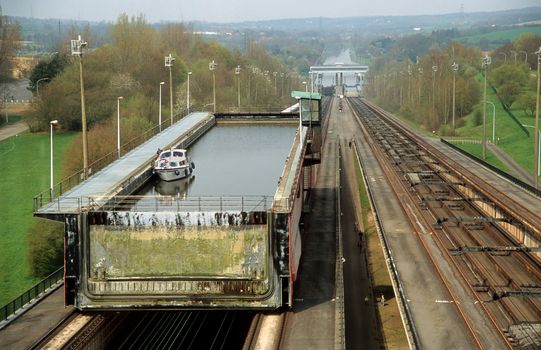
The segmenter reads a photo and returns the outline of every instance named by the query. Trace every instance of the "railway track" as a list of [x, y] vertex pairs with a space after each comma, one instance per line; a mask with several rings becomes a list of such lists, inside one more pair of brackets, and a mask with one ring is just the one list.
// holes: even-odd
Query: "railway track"
[[[402, 203], [405, 211], [412, 221], [417, 221], [417, 226], [424, 227], [451, 265], [462, 278], [462, 284], [466, 285], [470, 294], [479, 304], [504, 345], [509, 348], [526, 349], [537, 349], [541, 347], [541, 263], [539, 257], [539, 224], [540, 220], [538, 216], [510, 200], [507, 196], [479, 182], [475, 176], [459, 165], [448, 163], [439, 152], [381, 111], [370, 107], [359, 99], [350, 99], [350, 103], [354, 109], [373, 150], [395, 189], [406, 192], [415, 209], [409, 208], [410, 204]], [[451, 284], [446, 282], [447, 276], [439, 272], [468, 328], [472, 337], [479, 348], [490, 348], [478, 333], [476, 321], [471, 316], [471, 310], [465, 310]], [[437, 259], [430, 250], [425, 240], [425, 247], [433, 262]], [[521, 238], [530, 245], [521, 244]], [[421, 241], [428, 239], [420, 234]]]
[[126, 311], [89, 314], [84, 314], [76, 312], [68, 316], [52, 330], [31, 347], [31, 349], [101, 349], [105, 348], [126, 349], [136, 348], [141, 349], [202, 349], [241, 349], [253, 317], [254, 312], [228, 311]]

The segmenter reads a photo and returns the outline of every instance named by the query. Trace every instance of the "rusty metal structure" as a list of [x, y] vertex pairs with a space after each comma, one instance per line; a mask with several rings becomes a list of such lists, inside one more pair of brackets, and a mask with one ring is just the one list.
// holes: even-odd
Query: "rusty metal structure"
[[[135, 157], [139, 148], [135, 149], [74, 188], [54, 198], [35, 197], [34, 216], [65, 222], [65, 303], [81, 310], [160, 309], [191, 309], [214, 308], [237, 309], [271, 309], [292, 305], [294, 285], [301, 253], [301, 229], [303, 212], [309, 210], [308, 201], [311, 187], [317, 175], [316, 169], [321, 156], [321, 97], [316, 94], [298, 97], [301, 106], [298, 131], [295, 136], [274, 196], [197, 197], [156, 196], [143, 198], [132, 195], [151, 175], [149, 159], [137, 160], [131, 168], [123, 170], [120, 178], [100, 187], [95, 184], [101, 173], [105, 173], [105, 178], [116, 172], [114, 164]], [[146, 142], [154, 152], [157, 141], [162, 148], [176, 143], [185, 147], [194, 142], [216, 123], [216, 116], [206, 113], [192, 113]]]

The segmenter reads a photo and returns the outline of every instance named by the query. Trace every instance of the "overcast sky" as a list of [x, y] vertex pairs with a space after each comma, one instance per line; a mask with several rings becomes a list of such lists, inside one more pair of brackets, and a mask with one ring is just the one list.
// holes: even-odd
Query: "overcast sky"
[[541, 6], [541, 0], [465, 0], [461, 1], [437, 0], [380, 0], [376, 1], [362, 0], [342, 0], [338, 1], [308, 0], [205, 0], [0, 0], [4, 15], [15, 16], [102, 21], [114, 21], [120, 13], [125, 12], [132, 16], [143, 13], [149, 22], [170, 21], [185, 21], [198, 20], [216, 22], [236, 22], [250, 20], [314, 17], [335, 17], [358, 16], [436, 14], [459, 12], [462, 3], [466, 12], [474, 12], [492, 10], [502, 10], [532, 6]]

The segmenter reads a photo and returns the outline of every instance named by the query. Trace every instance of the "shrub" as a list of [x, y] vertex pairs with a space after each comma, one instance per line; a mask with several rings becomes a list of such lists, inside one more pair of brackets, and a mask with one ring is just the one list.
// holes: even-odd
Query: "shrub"
[[33, 275], [40, 278], [45, 277], [63, 264], [64, 224], [57, 222], [40, 219], [29, 229], [28, 242], [28, 247], [29, 260], [32, 270]]

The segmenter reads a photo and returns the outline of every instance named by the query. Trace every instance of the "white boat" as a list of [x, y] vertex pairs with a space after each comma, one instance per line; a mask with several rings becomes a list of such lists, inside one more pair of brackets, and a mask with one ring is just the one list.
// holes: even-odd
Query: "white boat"
[[161, 151], [155, 161], [154, 170], [163, 181], [172, 181], [184, 178], [190, 176], [195, 168], [194, 164], [188, 156], [187, 151], [184, 149], [171, 148], [171, 149]]

